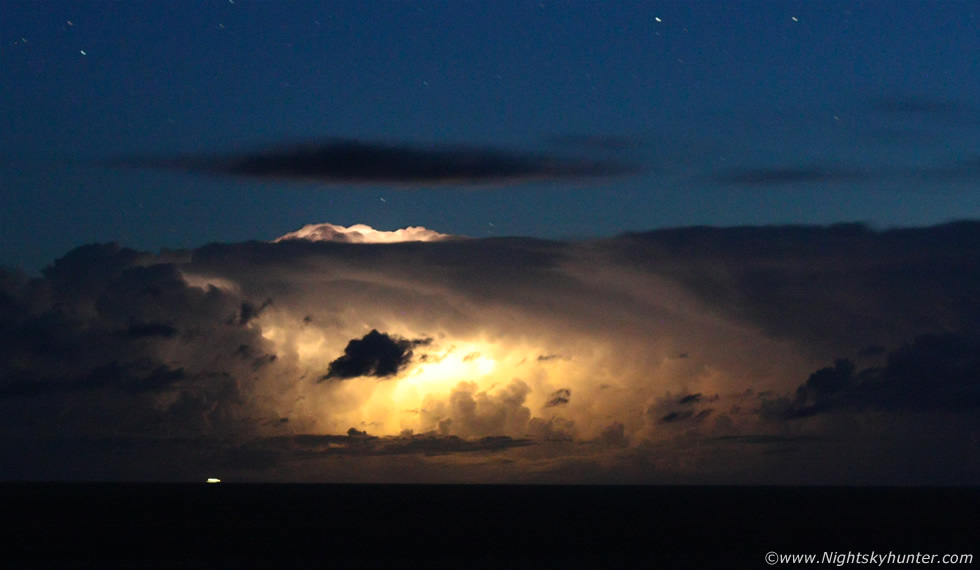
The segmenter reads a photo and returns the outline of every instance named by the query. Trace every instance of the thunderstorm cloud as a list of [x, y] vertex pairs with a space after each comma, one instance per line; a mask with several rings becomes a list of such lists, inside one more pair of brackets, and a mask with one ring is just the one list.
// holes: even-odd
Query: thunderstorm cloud
[[519, 238], [366, 241], [313, 237], [205, 246], [150, 254], [107, 243], [82, 246], [57, 259], [36, 276], [0, 269], [0, 479], [201, 480], [220, 469], [225, 480], [539, 482], [977, 484], [980, 347], [980, 223], [962, 222], [926, 228], [877, 231], [860, 225], [671, 229], [574, 242]]

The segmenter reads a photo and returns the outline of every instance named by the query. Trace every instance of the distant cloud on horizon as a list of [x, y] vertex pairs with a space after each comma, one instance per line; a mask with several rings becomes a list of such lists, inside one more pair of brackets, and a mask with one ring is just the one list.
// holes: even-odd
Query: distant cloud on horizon
[[750, 168], [736, 168], [716, 172], [708, 177], [709, 181], [729, 185], [751, 187], [774, 186], [784, 186], [821, 183], [832, 184], [847, 182], [869, 182], [893, 179], [914, 180], [924, 182], [947, 182], [947, 181], [980, 179], [980, 156], [969, 156], [949, 163], [921, 166], [882, 167], [876, 168], [843, 167], [833, 164]]

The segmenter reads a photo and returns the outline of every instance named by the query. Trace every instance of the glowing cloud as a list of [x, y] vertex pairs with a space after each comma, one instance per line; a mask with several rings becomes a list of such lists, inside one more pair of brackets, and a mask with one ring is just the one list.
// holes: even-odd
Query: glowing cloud
[[289, 233], [274, 239], [273, 243], [288, 240], [301, 240], [352, 243], [389, 243], [413, 241], [435, 241], [458, 238], [459, 236], [444, 234], [419, 226], [409, 227], [392, 231], [377, 230], [367, 225], [357, 224], [347, 227], [326, 223], [306, 225], [294, 232]]
[[[349, 246], [301, 238], [265, 243], [211, 244], [180, 255], [142, 253], [110, 245], [85, 246], [68, 253], [33, 279], [0, 270], [0, 448], [4, 478], [35, 477], [51, 465], [71, 465], [73, 473], [182, 478], [198, 480], [217, 471], [234, 480], [257, 479], [435, 481], [451, 476], [465, 481], [800, 482], [907, 481], [977, 484], [975, 434], [979, 432], [980, 308], [975, 283], [980, 282], [980, 223], [961, 223], [923, 229], [876, 232], [860, 226], [664, 230], [578, 244], [529, 239], [470, 239]], [[932, 466], [913, 474], [892, 467], [909, 463]]]

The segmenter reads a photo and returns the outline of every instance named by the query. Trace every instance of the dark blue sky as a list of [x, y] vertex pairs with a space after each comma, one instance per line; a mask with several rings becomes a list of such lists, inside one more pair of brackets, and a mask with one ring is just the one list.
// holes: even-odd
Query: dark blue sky
[[[980, 5], [976, 2], [429, 2], [228, 2], [28, 2], [5, 0], [0, 6], [0, 263], [34, 271], [80, 244], [115, 241], [139, 249], [190, 247], [213, 241], [269, 240], [308, 223], [367, 224], [383, 230], [419, 224], [445, 233], [579, 238], [674, 226], [806, 223], [865, 221], [884, 228], [980, 218]], [[398, 145], [452, 144], [637, 164], [643, 174], [577, 181], [557, 180], [495, 187], [452, 185], [435, 188], [303, 183], [97, 166], [96, 162], [138, 155], [164, 158], [185, 153], [226, 154], [339, 137]]]

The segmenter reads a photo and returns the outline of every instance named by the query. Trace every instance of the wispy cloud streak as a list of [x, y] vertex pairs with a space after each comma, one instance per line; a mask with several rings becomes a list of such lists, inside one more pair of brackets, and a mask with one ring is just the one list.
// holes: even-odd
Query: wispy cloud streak
[[543, 180], [563, 180], [592, 179], [635, 174], [641, 169], [634, 165], [603, 159], [568, 158], [556, 155], [457, 145], [441, 146], [419, 146], [408, 144], [338, 139], [323, 142], [261, 150], [257, 152], [232, 155], [190, 155], [167, 158], [134, 158], [106, 162], [108, 166], [157, 168], [235, 176], [246, 178], [312, 181], [328, 184], [355, 184], [409, 186], [473, 185], [501, 185]]

